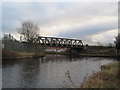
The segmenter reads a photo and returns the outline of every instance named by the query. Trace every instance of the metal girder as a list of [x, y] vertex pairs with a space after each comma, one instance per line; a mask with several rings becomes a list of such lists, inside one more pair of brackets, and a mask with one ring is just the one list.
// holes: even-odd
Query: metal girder
[[50, 46], [63, 47], [67, 47], [65, 48], [69, 47], [71, 47], [75, 48], [73, 47], [79, 48], [83, 46], [82, 40], [72, 39], [63, 38], [49, 37], [37, 37], [39, 38], [35, 38], [33, 41], [33, 43], [37, 43], [41, 45]]

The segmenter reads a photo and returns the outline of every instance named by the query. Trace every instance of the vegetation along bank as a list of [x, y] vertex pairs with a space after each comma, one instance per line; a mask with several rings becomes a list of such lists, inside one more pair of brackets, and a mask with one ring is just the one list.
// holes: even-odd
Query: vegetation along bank
[[94, 74], [85, 80], [82, 85], [81, 88], [120, 88], [119, 86], [120, 84], [120, 78], [119, 80], [120, 76], [120, 67], [119, 69], [120, 65], [120, 62], [116, 62], [111, 64], [101, 66], [101, 71]]

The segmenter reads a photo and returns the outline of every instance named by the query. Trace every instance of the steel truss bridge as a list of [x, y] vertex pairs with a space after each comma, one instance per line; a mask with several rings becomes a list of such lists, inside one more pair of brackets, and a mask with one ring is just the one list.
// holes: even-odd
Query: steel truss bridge
[[37, 37], [39, 38], [35, 38], [32, 42], [33, 43], [39, 44], [45, 46], [59, 47], [70, 48], [83, 48], [83, 44], [82, 40], [72, 39], [63, 38], [51, 37]]

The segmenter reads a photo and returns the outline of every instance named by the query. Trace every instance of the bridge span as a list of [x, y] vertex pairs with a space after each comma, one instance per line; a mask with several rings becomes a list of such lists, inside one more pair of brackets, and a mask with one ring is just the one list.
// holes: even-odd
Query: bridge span
[[51, 37], [37, 37], [39, 38], [35, 38], [32, 42], [33, 43], [39, 44], [43, 46], [47, 46], [58, 47], [73, 48], [83, 48], [83, 44], [82, 40], [74, 39], [63, 38]]

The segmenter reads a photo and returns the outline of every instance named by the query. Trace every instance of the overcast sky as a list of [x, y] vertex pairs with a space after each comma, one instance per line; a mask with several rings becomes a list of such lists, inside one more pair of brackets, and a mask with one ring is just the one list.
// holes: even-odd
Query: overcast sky
[[102, 44], [113, 43], [115, 35], [116, 36], [117, 36], [118, 30], [118, 3], [116, 2], [3, 2], [2, 5], [2, 32], [5, 33], [10, 33], [14, 35], [14, 37], [18, 39], [19, 37], [18, 33], [17, 35], [17, 30], [16, 28], [20, 26], [20, 25], [23, 21], [30, 20], [34, 22], [34, 23], [38, 23], [40, 28], [40, 34], [43, 36], [54, 36], [59, 37], [74, 38], [83, 40], [83, 43], [86, 44], [86, 43], [91, 44], [97, 44], [97, 42], [100, 42]]

